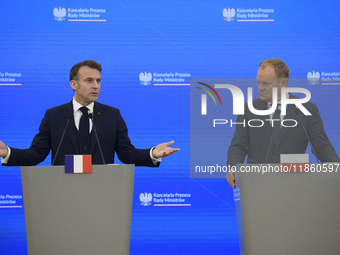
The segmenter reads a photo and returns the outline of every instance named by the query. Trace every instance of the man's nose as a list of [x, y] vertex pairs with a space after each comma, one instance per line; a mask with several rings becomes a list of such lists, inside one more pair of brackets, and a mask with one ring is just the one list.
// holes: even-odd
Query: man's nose
[[93, 87], [98, 88], [99, 88], [100, 84], [100, 82], [94, 81], [93, 86]]

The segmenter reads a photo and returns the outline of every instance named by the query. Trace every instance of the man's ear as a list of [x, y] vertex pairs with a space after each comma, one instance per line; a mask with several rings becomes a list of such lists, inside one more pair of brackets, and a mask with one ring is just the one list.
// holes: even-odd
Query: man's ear
[[75, 80], [71, 80], [70, 83], [70, 85], [74, 91], [78, 88], [78, 84]]
[[288, 82], [288, 78], [283, 78], [281, 81], [281, 87], [287, 87]]

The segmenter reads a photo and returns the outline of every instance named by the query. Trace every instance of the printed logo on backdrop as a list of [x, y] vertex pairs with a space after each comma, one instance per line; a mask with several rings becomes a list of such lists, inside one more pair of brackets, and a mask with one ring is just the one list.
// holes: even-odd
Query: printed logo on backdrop
[[224, 20], [229, 22], [234, 20], [234, 17], [237, 22], [274, 22], [275, 20], [275, 10], [271, 8], [233, 8], [227, 7], [229, 8], [224, 8], [222, 12], [224, 19]]
[[5, 209], [18, 208], [22, 208], [23, 200], [23, 199], [22, 195], [15, 195], [5, 194], [7, 195], [0, 194], [0, 209]]
[[312, 71], [314, 72], [308, 72], [307, 77], [309, 81], [309, 84], [314, 85], [318, 84], [320, 82], [318, 82], [320, 79], [320, 73], [318, 72]]
[[141, 204], [142, 205], [147, 206], [152, 204], [150, 203], [152, 200], [152, 194], [150, 193], [144, 192], [146, 193], [141, 193], [139, 197]]
[[228, 9], [224, 8], [223, 11], [223, 16], [225, 17], [224, 20], [229, 21], [235, 20], [233, 19], [235, 16], [235, 10], [233, 7], [231, 10], [229, 6]]
[[186, 207], [191, 206], [191, 202], [190, 201], [191, 197], [191, 193], [161, 193], [153, 192], [153, 194], [145, 192], [146, 193], [140, 193], [139, 198], [142, 206], [151, 206], [152, 202], [154, 207]]
[[161, 86], [190, 86], [190, 79], [191, 75], [190, 73], [176, 72], [161, 72], [163, 73], [157, 72], [141, 72], [139, 75], [139, 79], [141, 83], [141, 85], [148, 86], [146, 85]]
[[66, 19], [64, 18], [66, 15], [66, 9], [64, 8], [58, 7], [60, 8], [54, 8], [53, 13], [55, 17], [55, 20], [60, 21], [62, 21]]
[[312, 71], [314, 72], [308, 72], [307, 75], [308, 83], [312, 85], [320, 84], [319, 83], [319, 81], [321, 81], [321, 85], [340, 85], [340, 72], [329, 72], [321, 71], [323, 72], [318, 72]]
[[141, 82], [141, 84], [146, 86], [151, 84], [150, 82], [152, 79], [152, 75], [149, 71], [149, 73], [145, 72], [143, 73], [141, 72], [139, 76], [139, 78]]
[[22, 74], [20, 73], [10, 72], [6, 72], [0, 72], [0, 87], [3, 86], [21, 86], [21, 80]]
[[87, 8], [89, 7], [79, 8], [80, 7], [74, 8], [69, 7], [65, 8], [57, 7], [53, 9], [54, 20], [58, 21], [62, 21], [66, 20], [69, 22], [106, 22], [105, 16], [106, 14], [106, 9], [98, 8]]

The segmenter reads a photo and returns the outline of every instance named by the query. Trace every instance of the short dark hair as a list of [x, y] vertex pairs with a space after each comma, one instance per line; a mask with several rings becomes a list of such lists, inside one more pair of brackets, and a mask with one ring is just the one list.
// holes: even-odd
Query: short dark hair
[[259, 67], [265, 68], [266, 66], [270, 65], [274, 67], [276, 71], [276, 74], [277, 78], [289, 78], [289, 68], [281, 59], [275, 58], [271, 58], [261, 62], [259, 65]]
[[78, 79], [77, 74], [78, 76], [78, 72], [81, 66], [87, 66], [91, 68], [96, 69], [100, 72], [102, 71], [102, 65], [93, 60], [85, 60], [83, 61], [78, 63], [73, 66], [70, 71], [70, 77], [69, 75], [70, 80], [76, 80]]

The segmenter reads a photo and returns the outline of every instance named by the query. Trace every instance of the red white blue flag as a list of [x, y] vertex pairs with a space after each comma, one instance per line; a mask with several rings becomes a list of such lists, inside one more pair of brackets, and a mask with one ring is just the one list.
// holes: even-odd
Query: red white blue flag
[[91, 173], [92, 171], [92, 156], [90, 155], [65, 155], [65, 173]]

